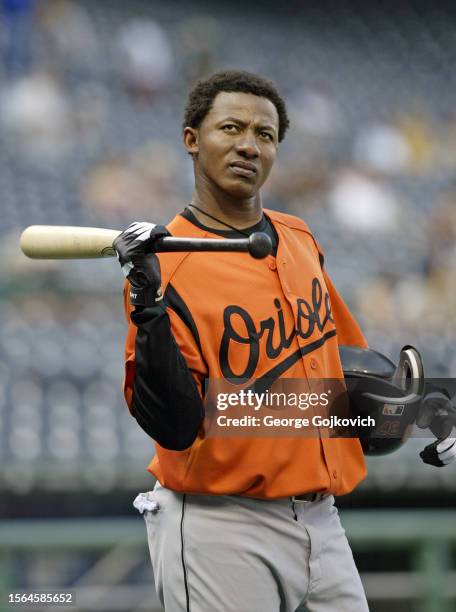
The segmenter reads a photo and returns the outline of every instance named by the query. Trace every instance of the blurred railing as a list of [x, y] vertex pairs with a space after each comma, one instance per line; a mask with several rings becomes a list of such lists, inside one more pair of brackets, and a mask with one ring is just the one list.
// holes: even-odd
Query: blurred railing
[[[394, 555], [400, 552], [407, 552], [410, 556], [411, 572], [376, 572], [362, 574], [363, 582], [370, 602], [405, 601], [413, 602], [412, 612], [449, 612], [456, 607], [456, 577], [454, 555], [456, 540], [456, 513], [452, 511], [409, 510], [405, 509], [401, 511], [347, 511], [342, 513], [342, 522], [345, 528], [354, 553], [368, 552], [372, 555], [377, 552], [387, 551]], [[388, 609], [393, 612], [394, 608], [389, 605]]]
[[[48, 585], [42, 584], [41, 588], [68, 588], [76, 591], [76, 607], [77, 611], [114, 610], [161, 610], [152, 586], [152, 576], [147, 574], [143, 583], [126, 583], [127, 576], [140, 564], [148, 561], [146, 535], [142, 520], [134, 519], [3, 521], [0, 525], [0, 591], [4, 593], [25, 588], [17, 576], [18, 556], [40, 553], [104, 553], [71, 585], [56, 584], [50, 574]], [[416, 612], [450, 612], [456, 605], [456, 573], [455, 569], [456, 531], [456, 514], [450, 511], [345, 511], [340, 514], [355, 554], [370, 553], [409, 554], [409, 571], [380, 571], [361, 573], [372, 612], [387, 609], [391, 612], [404, 609]], [[0, 611], [9, 610], [3, 595]]]

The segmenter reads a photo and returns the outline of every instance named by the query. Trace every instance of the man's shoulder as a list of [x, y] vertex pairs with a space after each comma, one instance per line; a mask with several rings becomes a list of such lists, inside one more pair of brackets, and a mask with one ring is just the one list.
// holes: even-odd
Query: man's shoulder
[[323, 266], [324, 258], [324, 253], [319, 243], [306, 223], [301, 219], [293, 215], [267, 209], [263, 209], [272, 221], [274, 225], [278, 224], [284, 227], [294, 230], [298, 230], [305, 233], [310, 241], [315, 247], [319, 255], [321, 265]]
[[268, 209], [264, 209], [265, 214], [274, 222], [290, 228], [299, 230], [304, 231], [312, 235], [310, 228], [308, 226], [303, 220], [296, 216], [281, 212]]

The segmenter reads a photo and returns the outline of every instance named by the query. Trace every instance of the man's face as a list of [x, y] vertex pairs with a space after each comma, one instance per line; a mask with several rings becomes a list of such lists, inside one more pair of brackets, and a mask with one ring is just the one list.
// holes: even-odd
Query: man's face
[[211, 108], [198, 129], [185, 128], [184, 139], [188, 151], [194, 154], [196, 172], [203, 179], [234, 198], [245, 199], [254, 197], [267, 178], [276, 156], [277, 150], [279, 122], [277, 110], [272, 102], [266, 98], [247, 93], [231, 92], [221, 92], [216, 97]]

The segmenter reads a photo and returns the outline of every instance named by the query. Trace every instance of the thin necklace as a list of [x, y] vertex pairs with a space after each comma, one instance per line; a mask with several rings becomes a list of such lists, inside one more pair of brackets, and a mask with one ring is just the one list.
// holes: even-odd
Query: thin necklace
[[250, 236], [249, 235], [248, 233], [229, 224], [213, 216], [192, 203], [188, 204], [189, 205], [187, 206], [195, 208], [197, 210], [201, 213], [223, 225], [224, 225], [230, 229], [231, 229], [246, 236]]

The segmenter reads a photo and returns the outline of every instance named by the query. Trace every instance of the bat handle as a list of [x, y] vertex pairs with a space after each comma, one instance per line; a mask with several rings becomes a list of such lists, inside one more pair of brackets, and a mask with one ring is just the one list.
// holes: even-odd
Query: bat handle
[[253, 257], [259, 259], [264, 258], [272, 252], [272, 243], [270, 237], [265, 233], [261, 232], [257, 232], [252, 234], [249, 238], [230, 239], [218, 238], [196, 238], [174, 237], [165, 237], [157, 240], [154, 250], [156, 252], [247, 252]]

